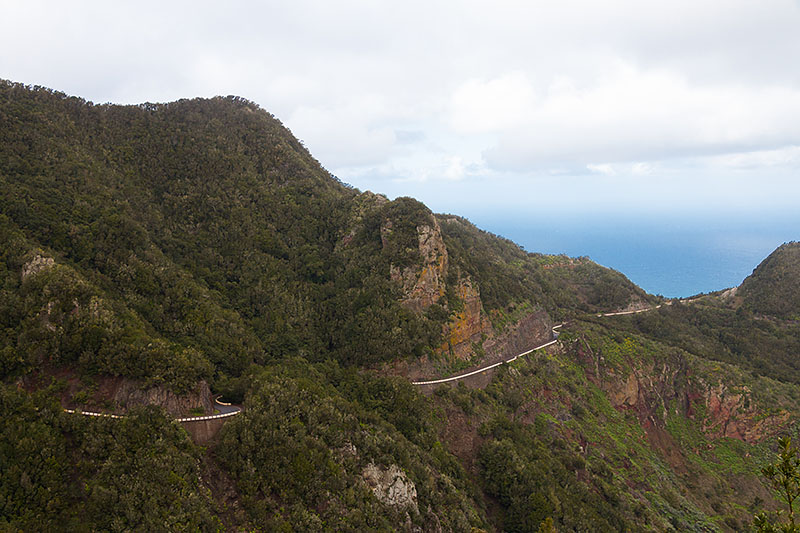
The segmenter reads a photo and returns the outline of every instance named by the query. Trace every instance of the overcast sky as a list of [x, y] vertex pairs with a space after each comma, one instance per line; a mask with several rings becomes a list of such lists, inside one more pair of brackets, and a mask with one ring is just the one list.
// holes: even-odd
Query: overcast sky
[[32, 0], [0, 0], [0, 77], [54, 88], [98, 102], [133, 103], [232, 93], [254, 101], [283, 120], [330, 172], [361, 189], [420, 198], [436, 210], [454, 212], [539, 210], [544, 212], [609, 211], [736, 212], [743, 209], [768, 213], [800, 208], [800, 4], [797, 0], [545, 1], [342, 1], [188, 2], [166, 1], [43, 2]]

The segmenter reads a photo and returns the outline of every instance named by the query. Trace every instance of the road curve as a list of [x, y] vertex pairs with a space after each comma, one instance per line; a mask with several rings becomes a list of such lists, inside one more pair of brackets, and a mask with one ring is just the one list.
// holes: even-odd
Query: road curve
[[614, 312], [610, 313], [605, 313], [597, 314], [597, 317], [605, 317], [625, 315], [636, 314], [644, 312], [652, 311], [652, 310], [661, 308], [662, 304], [653, 307], [635, 310], [629, 311]]
[[[179, 418], [175, 419], [178, 422], [191, 422], [224, 418], [236, 415], [242, 411], [241, 407], [219, 401], [219, 397], [214, 399], [216, 410], [220, 413], [213, 415], [205, 415]], [[119, 415], [115, 414], [85, 411], [81, 411], [70, 409], [64, 409], [65, 412], [73, 414], [80, 414], [86, 416], [90, 416], [112, 418], [123, 418], [127, 415]]]
[[455, 375], [450, 377], [435, 380], [421, 381], [414, 381], [410, 383], [417, 386], [439, 384], [454, 381], [461, 379], [484, 372], [503, 364], [509, 363], [517, 359], [540, 349], [547, 347], [556, 343], [558, 334], [556, 330], [564, 324], [560, 324], [553, 327], [552, 332], [556, 338], [548, 342], [518, 354], [508, 359], [462, 374]]
[[[563, 323], [552, 327], [552, 331], [555, 338], [548, 342], [516, 355], [508, 359], [468, 372], [440, 379], [423, 381], [412, 381], [411, 384], [416, 386], [431, 385], [455, 381], [484, 372], [503, 364], [509, 363], [521, 357], [554, 344], [557, 342], [558, 333], [556, 330], [562, 327]], [[636, 310], [615, 312], [598, 314], [597, 317], [606, 317], [635, 314], [650, 311], [661, 308], [662, 304], [652, 307]]]

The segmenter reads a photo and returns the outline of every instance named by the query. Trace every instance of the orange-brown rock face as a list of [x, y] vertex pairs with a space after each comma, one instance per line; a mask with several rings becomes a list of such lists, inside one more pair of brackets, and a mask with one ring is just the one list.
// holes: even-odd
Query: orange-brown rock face
[[714, 386], [707, 385], [698, 380], [684, 392], [672, 391], [664, 385], [672, 380], [665, 381], [658, 376], [653, 380], [652, 369], [645, 384], [633, 371], [626, 379], [617, 381], [606, 389], [610, 400], [616, 409], [636, 411], [642, 420], [656, 416], [660, 409], [664, 410], [662, 416], [666, 420], [668, 405], [675, 401], [684, 407], [679, 414], [693, 418], [699, 407], [705, 406], [705, 416], [702, 421], [704, 432], [712, 438], [728, 437], [754, 444], [774, 434], [789, 421], [789, 411], [781, 410], [765, 412], [764, 406], [758, 406], [751, 402], [749, 389], [745, 386], [735, 389], [730, 389], [721, 384]]
[[[430, 223], [418, 226], [417, 231], [421, 265], [401, 269], [393, 265], [389, 268], [391, 279], [401, 284], [403, 293], [402, 304], [417, 312], [422, 312], [439, 301], [445, 295], [448, 264], [448, 255], [438, 222], [432, 217]], [[469, 358], [472, 354], [472, 345], [483, 341], [491, 332], [491, 323], [483, 312], [479, 291], [468, 279], [460, 278], [455, 291], [463, 305], [462, 309], [454, 314], [444, 330], [446, 340], [439, 349], [444, 352], [449, 352], [461, 359]], [[390, 221], [381, 230], [383, 240], [392, 229]]]
[[627, 379], [617, 387], [609, 387], [607, 391], [609, 399], [613, 406], [618, 409], [629, 408], [636, 408], [639, 402], [639, 381], [635, 373], [631, 372]]
[[714, 437], [726, 437], [735, 438], [750, 443], [755, 443], [773, 434], [789, 420], [789, 413], [783, 410], [767, 414], [760, 413], [753, 404], [749, 402], [749, 389], [746, 387], [733, 391], [720, 384], [715, 387], [708, 387], [705, 393], [704, 399], [707, 412], [707, 417], [704, 430]]
[[445, 294], [445, 281], [448, 264], [448, 255], [437, 220], [432, 219], [432, 225], [422, 225], [417, 227], [420, 255], [422, 259], [422, 268], [412, 267], [401, 269], [392, 265], [390, 273], [392, 280], [401, 282], [403, 287], [403, 304], [419, 313], [438, 301]]
[[605, 391], [611, 404], [617, 409], [634, 413], [644, 425], [663, 427], [671, 413], [697, 420], [702, 424], [703, 430], [710, 438], [734, 438], [752, 444], [772, 436], [788, 423], [790, 416], [788, 411], [757, 404], [751, 398], [750, 389], [746, 386], [730, 387], [720, 384], [713, 385], [691, 374], [688, 366], [679, 358], [657, 364], [648, 364], [629, 369], [621, 374], [618, 369], [606, 367], [601, 353], [594, 353], [584, 341], [577, 340], [571, 346], [573, 352], [586, 368], [587, 377]]
[[456, 290], [459, 298], [463, 304], [463, 309], [455, 314], [446, 328], [445, 336], [447, 341], [439, 348], [443, 351], [451, 351], [454, 356], [459, 359], [468, 359], [472, 354], [472, 343], [482, 343], [484, 335], [491, 333], [491, 324], [486, 316], [482, 311], [482, 305], [479, 292], [468, 279], [461, 279]]

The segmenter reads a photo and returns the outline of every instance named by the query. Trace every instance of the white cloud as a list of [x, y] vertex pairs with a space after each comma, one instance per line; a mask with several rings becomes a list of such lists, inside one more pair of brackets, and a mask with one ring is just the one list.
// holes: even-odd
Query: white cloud
[[653, 174], [655, 170], [654, 165], [650, 163], [644, 162], [636, 162], [631, 165], [631, 174], [635, 176], [647, 176]]
[[487, 151], [487, 159], [491, 167], [517, 170], [568, 165], [583, 167], [597, 160], [612, 162], [656, 161], [664, 159], [743, 152], [800, 144], [800, 89], [777, 87], [749, 87], [693, 84], [678, 73], [661, 69], [641, 71], [619, 61], [607, 74], [593, 84], [582, 86], [559, 79], [538, 99], [539, 103], [526, 116], [524, 122], [502, 131], [498, 144]]
[[469, 80], [457, 88], [452, 98], [451, 109], [451, 123], [457, 132], [466, 134], [491, 132], [516, 127], [526, 122], [534, 111], [535, 95], [531, 84], [523, 73], [515, 72], [488, 81], [473, 79]]
[[613, 166], [608, 164], [586, 164], [588, 170], [594, 173], [610, 176], [616, 175], [617, 173]]
[[348, 103], [339, 106], [321, 107], [300, 106], [293, 112], [286, 122], [295, 135], [301, 138], [315, 156], [326, 165], [335, 168], [348, 166], [373, 165], [387, 160], [396, 142], [394, 128], [379, 121], [387, 113], [384, 103], [378, 98], [372, 98], [370, 102], [361, 101]]
[[[714, 175], [772, 176], [783, 183], [794, 178], [800, 143], [800, 61], [800, 4], [791, 0], [679, 0], [657, 3], [632, 0], [533, 2], [518, 0], [412, 0], [390, 3], [349, 0], [244, 1], [106, 2], [85, 0], [74, 3], [0, 0], [0, 77], [45, 85], [99, 102], [165, 101], [184, 97], [237, 94], [255, 101], [286, 123], [323, 164], [356, 186], [380, 190], [391, 179], [409, 179], [406, 193], [422, 197], [469, 186], [489, 199], [498, 180], [508, 178], [562, 181], [561, 191], [579, 181], [574, 176], [599, 173], [617, 177], [593, 182], [613, 183], [635, 175], [639, 196], [660, 189], [664, 172], [689, 178], [669, 182], [697, 190]], [[569, 196], [594, 201], [598, 191], [576, 187]]]
[[711, 161], [715, 164], [725, 168], [742, 170], [763, 169], [778, 167], [793, 169], [800, 167], [800, 146], [791, 146], [772, 150], [765, 150], [731, 154], [715, 157]]

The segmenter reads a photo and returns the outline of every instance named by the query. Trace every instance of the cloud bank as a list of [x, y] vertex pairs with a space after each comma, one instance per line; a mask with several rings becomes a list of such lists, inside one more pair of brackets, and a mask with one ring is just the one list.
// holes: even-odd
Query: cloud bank
[[[558, 192], [568, 190], [576, 206], [598, 201], [591, 182], [627, 188], [632, 203], [667, 195], [676, 203], [691, 194], [698, 204], [723, 197], [724, 203], [735, 206], [752, 197], [769, 204], [763, 187], [794, 192], [800, 157], [800, 3], [792, 0], [722, 0], [661, 2], [567, 0], [555, 3], [501, 0], [379, 2], [302, 0], [290, 2], [98, 2], [0, 1], [0, 77], [57, 88], [99, 102], [131, 103], [238, 93], [277, 115], [331, 171], [358, 187], [405, 192], [435, 205], [443, 193], [459, 202], [493, 201], [496, 191], [524, 190], [556, 180]], [[621, 194], [602, 196], [611, 206]]]

